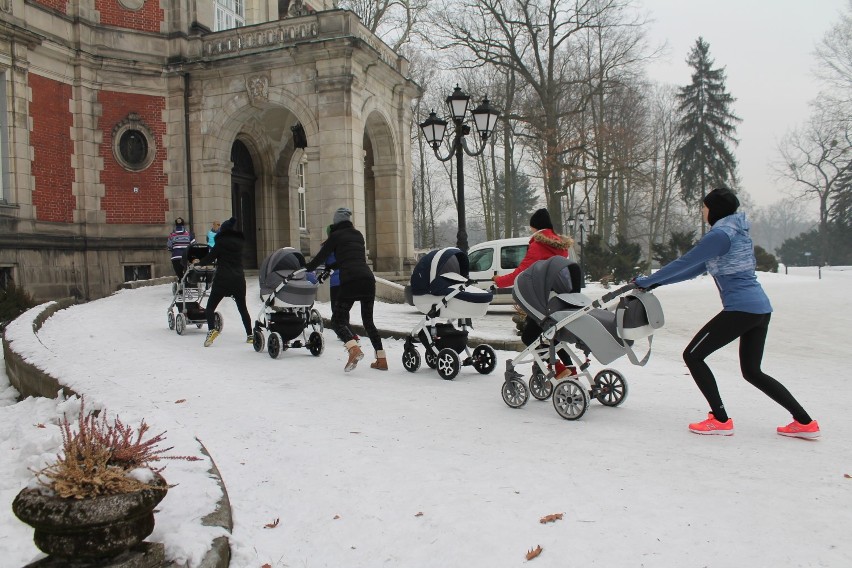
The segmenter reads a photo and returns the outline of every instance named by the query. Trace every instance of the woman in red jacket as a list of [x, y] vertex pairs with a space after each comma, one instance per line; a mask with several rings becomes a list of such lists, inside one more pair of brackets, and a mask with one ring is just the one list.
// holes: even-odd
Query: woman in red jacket
[[[568, 257], [568, 251], [574, 242], [572, 238], [555, 233], [549, 213], [546, 208], [542, 208], [533, 213], [530, 220], [530, 226], [533, 233], [530, 239], [527, 253], [517, 268], [509, 274], [493, 277], [496, 286], [501, 288], [512, 287], [518, 275], [535, 262], [555, 256]], [[542, 330], [536, 322], [527, 316], [521, 338], [522, 342], [528, 346], [540, 337]], [[570, 356], [560, 351], [559, 356], [562, 361], [556, 363], [556, 374], [558, 378], [575, 372], [571, 366]]]

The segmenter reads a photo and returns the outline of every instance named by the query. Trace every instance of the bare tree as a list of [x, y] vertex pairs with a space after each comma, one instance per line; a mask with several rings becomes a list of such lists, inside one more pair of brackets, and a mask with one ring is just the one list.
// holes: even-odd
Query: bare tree
[[459, 0], [451, 3], [443, 3], [434, 17], [439, 47], [461, 49], [458, 65], [463, 68], [490, 65], [509, 71], [524, 85], [516, 91], [526, 98], [527, 106], [515, 118], [528, 124], [527, 134], [541, 143], [545, 195], [555, 224], [561, 225], [560, 196], [563, 190], [562, 175], [566, 155], [580, 151], [577, 141], [568, 137], [570, 131], [562, 126], [563, 119], [580, 112], [585, 106], [588, 96], [586, 86], [588, 79], [579, 63], [578, 49], [581, 41], [580, 32], [609, 24], [605, 16], [623, 7], [626, 2], [619, 0]]
[[779, 148], [782, 162], [772, 167], [780, 178], [792, 182], [794, 190], [804, 197], [817, 197], [819, 205], [819, 231], [823, 238], [822, 261], [825, 257], [827, 228], [831, 214], [831, 208], [837, 193], [845, 188], [844, 180], [852, 166], [852, 125], [849, 120], [839, 120], [817, 107], [814, 114], [804, 126], [789, 133], [782, 141]]
[[417, 33], [417, 29], [427, 8], [427, 0], [341, 0], [337, 5], [341, 8], [348, 9], [358, 15], [364, 25], [373, 33], [379, 37], [395, 51], [399, 51], [404, 46], [411, 41], [413, 35]]

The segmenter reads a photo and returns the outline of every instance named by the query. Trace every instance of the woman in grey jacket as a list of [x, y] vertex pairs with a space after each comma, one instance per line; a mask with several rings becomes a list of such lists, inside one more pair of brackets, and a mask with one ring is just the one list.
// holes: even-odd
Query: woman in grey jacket
[[723, 302], [723, 310], [702, 328], [687, 346], [683, 357], [697, 385], [707, 400], [711, 409], [706, 420], [688, 425], [691, 432], [699, 434], [733, 435], [733, 420], [728, 417], [712, 372], [705, 362], [706, 357], [738, 338], [741, 369], [745, 379], [790, 412], [794, 419], [791, 424], [776, 428], [779, 435], [804, 438], [815, 438], [821, 435], [817, 421], [813, 420], [788, 390], [779, 382], [760, 370], [772, 307], [755, 274], [756, 263], [748, 223], [743, 213], [736, 213], [740, 201], [728, 188], [716, 188], [704, 198], [703, 217], [712, 227], [695, 247], [650, 276], [634, 278], [634, 282], [639, 288], [646, 289], [687, 280], [707, 272], [713, 276]]

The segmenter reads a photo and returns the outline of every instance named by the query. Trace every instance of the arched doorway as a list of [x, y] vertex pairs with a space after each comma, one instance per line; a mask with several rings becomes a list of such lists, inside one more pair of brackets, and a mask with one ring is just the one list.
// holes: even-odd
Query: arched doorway
[[245, 243], [243, 255], [243, 267], [255, 270], [258, 266], [257, 259], [257, 240], [255, 194], [256, 175], [252, 158], [248, 149], [242, 141], [237, 140], [232, 144], [231, 155], [231, 160], [233, 164], [231, 175], [232, 201], [232, 214], [237, 220], [237, 228], [243, 232], [245, 237]]

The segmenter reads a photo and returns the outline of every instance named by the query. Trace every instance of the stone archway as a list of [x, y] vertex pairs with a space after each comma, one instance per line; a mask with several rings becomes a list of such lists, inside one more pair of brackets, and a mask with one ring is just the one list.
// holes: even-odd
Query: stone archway
[[398, 146], [388, 120], [383, 114], [377, 111], [372, 111], [367, 116], [363, 138], [364, 160], [364, 192], [366, 233], [365, 238], [368, 250], [373, 261], [374, 270], [381, 272], [401, 270], [406, 248], [409, 244], [405, 238], [407, 233], [404, 221], [404, 188], [399, 185], [402, 168], [398, 154]]

